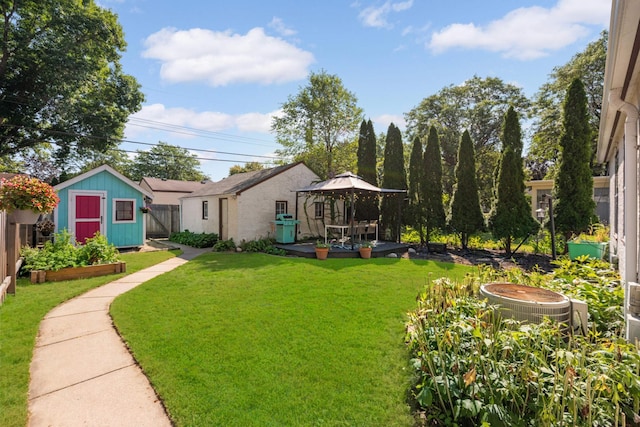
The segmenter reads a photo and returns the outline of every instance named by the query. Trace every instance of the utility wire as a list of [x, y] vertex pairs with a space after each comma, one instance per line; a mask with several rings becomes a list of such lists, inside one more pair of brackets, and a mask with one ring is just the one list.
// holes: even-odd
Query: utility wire
[[[100, 140], [109, 140], [110, 138], [102, 136], [84, 135], [70, 132], [54, 130], [40, 129], [23, 126], [1, 123], [0, 127], [13, 127], [35, 131], [45, 132], [50, 134], [80, 138]], [[193, 148], [177, 146], [180, 148], [192, 151], [202, 152], [216, 154], [237, 156], [244, 157], [263, 158], [275, 161], [279, 160], [283, 160], [281, 157], [251, 154], [247, 154], [214, 150]], [[150, 143], [125, 139], [114, 140], [120, 143], [126, 143], [150, 146], [159, 146], [159, 143]], [[214, 160], [223, 161], [222, 159], [200, 158], [204, 160]], [[134, 153], [138, 153], [136, 152], [119, 149], [122, 151]], [[232, 160], [224, 160], [227, 161], [234, 161]]]

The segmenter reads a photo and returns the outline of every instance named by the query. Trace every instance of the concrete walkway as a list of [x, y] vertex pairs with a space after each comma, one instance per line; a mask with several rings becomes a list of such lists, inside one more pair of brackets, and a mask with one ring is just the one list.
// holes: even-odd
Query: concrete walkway
[[117, 296], [134, 288], [142, 283], [179, 266], [210, 249], [198, 249], [178, 245], [183, 251], [182, 255], [127, 276], [97, 288], [64, 303], [49, 312], [41, 322], [30, 370], [29, 403], [29, 427], [52, 426], [139, 426], [172, 426], [168, 416], [146, 377], [138, 366], [113, 327], [109, 311], [110, 304]]

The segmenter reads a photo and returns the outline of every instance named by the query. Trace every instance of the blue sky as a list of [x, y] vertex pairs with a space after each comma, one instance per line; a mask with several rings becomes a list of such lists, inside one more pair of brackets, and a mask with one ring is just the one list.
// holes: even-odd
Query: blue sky
[[[129, 45], [121, 60], [125, 71], [137, 78], [146, 97], [142, 110], [131, 117], [126, 129], [126, 140], [148, 143], [166, 142], [186, 148], [209, 151], [193, 151], [201, 160], [201, 170], [215, 181], [227, 176], [230, 166], [248, 161], [266, 161], [279, 146], [269, 131], [271, 120], [289, 96], [295, 95], [308, 81], [308, 73], [322, 71], [339, 76], [345, 87], [355, 95], [367, 118], [373, 121], [376, 133], [386, 132], [390, 121], [404, 129], [404, 114], [419, 104], [421, 100], [452, 84], [456, 85], [475, 75], [497, 77], [521, 87], [531, 97], [547, 79], [553, 67], [564, 64], [609, 26], [611, 0], [407, 0], [403, 1], [347, 0], [304, 1], [300, 0], [99, 0], [98, 4], [117, 13]], [[148, 146], [126, 143], [120, 147], [130, 150], [147, 150]]]

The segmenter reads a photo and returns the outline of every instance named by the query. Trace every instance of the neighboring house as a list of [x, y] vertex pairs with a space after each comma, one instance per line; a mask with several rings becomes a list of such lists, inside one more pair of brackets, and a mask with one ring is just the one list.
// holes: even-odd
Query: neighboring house
[[270, 237], [274, 237], [276, 214], [287, 213], [301, 220], [298, 230], [298, 237], [311, 235], [310, 227], [318, 228], [316, 222], [322, 222], [322, 217], [315, 219], [314, 204], [308, 205], [308, 215], [304, 213], [304, 198], [296, 198], [296, 190], [321, 179], [303, 163], [298, 163], [257, 171], [235, 174], [217, 182], [206, 184], [203, 188], [181, 198], [181, 229], [199, 233], [216, 233], [224, 240], [232, 239], [237, 243]]
[[56, 225], [56, 232], [66, 228], [74, 237], [77, 241], [81, 242], [99, 232], [107, 237], [109, 242], [120, 248], [142, 246], [145, 242], [145, 214], [139, 209], [147, 204], [153, 197], [152, 193], [144, 189], [107, 165], [103, 165], [59, 184], [54, 187], [60, 198], [60, 203], [54, 211], [54, 221]]
[[[609, 188], [609, 183], [610, 177], [606, 176], [597, 176], [593, 178], [593, 198], [596, 203], [596, 209], [595, 213], [599, 219], [600, 223], [607, 225], [609, 224], [609, 211], [610, 207]], [[537, 219], [537, 215], [536, 211], [540, 208], [543, 195], [551, 195], [553, 188], [553, 180], [533, 180], [531, 181], [526, 181], [525, 185], [529, 191], [531, 198], [531, 212], [533, 217]]]
[[612, 202], [610, 206], [610, 226], [611, 230], [610, 251], [613, 258], [618, 260], [618, 267], [625, 285], [625, 312], [627, 323], [627, 339], [640, 338], [640, 311], [631, 309], [632, 304], [637, 308], [640, 304], [640, 285], [638, 287], [640, 258], [638, 231], [640, 214], [638, 204], [640, 198], [638, 174], [638, 108], [640, 104], [640, 65], [638, 61], [640, 50], [640, 3], [636, 0], [613, 0], [604, 81], [604, 88], [598, 144], [597, 160], [608, 164], [610, 179], [610, 191]]
[[146, 229], [147, 236], [155, 238], [162, 237], [169, 237], [171, 233], [180, 230], [180, 198], [202, 188], [206, 184], [211, 181], [189, 181], [171, 180], [158, 178], [144, 177], [140, 182], [140, 186], [153, 194], [153, 204], [150, 205], [151, 211], [147, 214]]

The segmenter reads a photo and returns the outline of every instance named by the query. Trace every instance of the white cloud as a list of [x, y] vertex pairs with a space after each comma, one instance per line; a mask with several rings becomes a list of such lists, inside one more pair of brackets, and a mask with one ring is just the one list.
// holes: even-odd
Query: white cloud
[[402, 115], [382, 114], [372, 119], [375, 128], [377, 133], [384, 132], [386, 133], [390, 124], [392, 123], [401, 130], [404, 130], [406, 127], [406, 121]]
[[608, 24], [611, 4], [609, 0], [559, 0], [555, 7], [547, 8], [535, 6], [515, 9], [499, 19], [482, 26], [471, 23], [464, 24], [458, 23], [452, 24], [433, 34], [428, 46], [433, 52], [438, 53], [454, 48], [479, 49], [502, 53], [506, 57], [511, 57], [523, 60], [533, 59], [548, 55], [552, 51], [560, 49], [575, 42], [589, 33], [588, 25], [596, 25], [606, 28]]
[[388, 22], [388, 17], [391, 12], [399, 12], [407, 10], [411, 8], [413, 4], [413, 0], [409, 0], [402, 2], [392, 2], [388, 0], [380, 6], [371, 6], [367, 7], [360, 12], [359, 17], [365, 27], [390, 28], [393, 26]]
[[261, 113], [249, 113], [240, 115], [235, 118], [235, 122], [239, 131], [252, 132], [269, 133], [271, 128], [272, 120], [275, 114], [276, 113], [269, 113], [265, 114]]
[[142, 57], [156, 59], [161, 62], [161, 77], [170, 82], [204, 81], [213, 86], [223, 86], [235, 83], [255, 83], [268, 84], [289, 82], [305, 78], [308, 74], [308, 68], [314, 61], [313, 55], [279, 38], [266, 35], [260, 27], [251, 29], [246, 35], [235, 34], [230, 31], [218, 32], [197, 28], [181, 31], [171, 28], [166, 28], [149, 36], [145, 41], [146, 50], [142, 53]]
[[282, 19], [277, 17], [273, 17], [272, 21], [267, 25], [273, 29], [279, 34], [285, 37], [293, 36], [298, 32], [287, 27]]
[[244, 132], [270, 133], [271, 119], [278, 112], [266, 113], [248, 113], [240, 115], [232, 115], [224, 113], [211, 111], [199, 112], [184, 108], [168, 108], [161, 104], [144, 105], [141, 110], [130, 117], [125, 133], [129, 139], [144, 132], [151, 131], [163, 131], [168, 132], [177, 137], [189, 138], [202, 135], [202, 131], [209, 132], [222, 132], [236, 130]]

